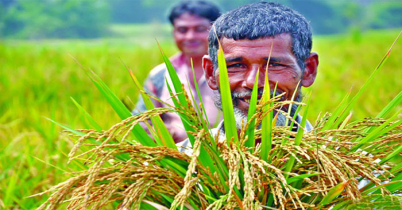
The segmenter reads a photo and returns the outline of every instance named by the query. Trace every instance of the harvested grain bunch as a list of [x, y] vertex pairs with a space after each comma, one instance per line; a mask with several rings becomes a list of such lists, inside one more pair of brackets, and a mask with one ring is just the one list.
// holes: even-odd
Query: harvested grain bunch
[[[397, 114], [386, 119], [387, 113], [401, 101], [402, 93], [389, 103], [377, 117], [351, 122], [349, 112], [355, 104], [358, 97], [368, 84], [367, 82], [358, 94], [349, 101], [345, 99], [332, 115], [327, 114], [317, 120], [313, 129], [309, 131], [305, 130], [306, 119], [295, 121], [299, 108], [293, 116], [280, 110], [282, 106], [305, 105], [291, 101], [280, 101], [281, 94], [270, 99], [270, 91], [265, 88], [263, 98], [257, 103], [255, 87], [250, 102], [250, 111], [247, 122], [243, 122], [239, 133], [235, 124], [230, 121], [233, 117], [233, 112], [224, 112], [224, 120], [233, 125], [225, 130], [225, 135], [213, 134], [207, 125], [202, 104], [193, 108], [192, 104], [193, 98], [184, 91], [168, 59], [164, 56], [176, 94], [170, 91], [175, 107], [154, 109], [148, 95], [142, 90], [143, 97], [149, 111], [131, 117], [129, 112], [105, 85], [95, 75], [93, 80], [118, 113], [124, 120], [107, 130], [67, 130], [71, 137], [77, 139], [76, 145], [69, 155], [70, 159], [82, 162], [88, 169], [74, 173], [70, 179], [42, 193], [53, 193], [50, 197], [39, 209], [54, 209], [63, 202], [68, 202], [68, 209], [88, 208], [97, 209], [101, 207], [113, 206], [119, 209], [223, 209], [327, 209], [364, 208], [368, 202], [381, 208], [391, 209], [401, 207], [402, 173], [401, 155], [402, 147], [402, 123]], [[191, 156], [179, 151], [159, 116], [166, 112], [174, 112], [180, 115], [192, 146]], [[227, 110], [233, 110], [230, 98], [230, 88], [222, 84], [222, 101]], [[282, 113], [288, 120], [287, 126], [275, 127], [276, 116], [272, 115], [274, 111]], [[152, 139], [140, 125], [141, 122], [147, 124]], [[223, 53], [219, 53], [218, 62], [224, 62]], [[308, 114], [308, 101], [304, 109], [303, 117]], [[228, 75], [224, 73], [220, 79], [227, 80]], [[223, 64], [220, 71], [225, 72]], [[133, 76], [135, 82], [138, 86], [138, 81]]]
[[[174, 149], [163, 146], [145, 146], [134, 141], [128, 141], [130, 129], [135, 125], [152, 117], [156, 111], [152, 110], [137, 116], [130, 117], [106, 131], [81, 130], [82, 134], [78, 136], [69, 132], [74, 137], [78, 138], [77, 145], [86, 146], [86, 150], [77, 154], [77, 147], [70, 153], [70, 160], [81, 159], [85, 156], [90, 156], [83, 160], [89, 168], [83, 171], [72, 174], [72, 178], [43, 193], [54, 193], [41, 208], [53, 209], [62, 202], [68, 201], [70, 210], [84, 207], [97, 209], [117, 202], [119, 208], [152, 208], [175, 208], [181, 206], [188, 209], [218, 209], [223, 208], [260, 209], [267, 205], [281, 209], [302, 209], [319, 207], [328, 208], [335, 205], [345, 205], [367, 200], [369, 195], [371, 201], [382, 200], [396, 193], [400, 191], [401, 166], [387, 160], [394, 151], [389, 148], [401, 148], [402, 126], [399, 121], [388, 123], [384, 120], [370, 119], [349, 123], [342, 129], [323, 130], [330, 117], [326, 115], [317, 122], [314, 130], [304, 133], [300, 145], [296, 144], [297, 132], [292, 131], [287, 127], [273, 127], [272, 132], [272, 148], [269, 153], [267, 161], [261, 159], [261, 147], [251, 148], [244, 145], [248, 137], [242, 134], [239, 139], [240, 144], [221, 142], [214, 147], [208, 141], [212, 138], [217, 139], [201, 126], [194, 126], [195, 142], [193, 148], [193, 155], [189, 156]], [[213, 159], [216, 171], [211, 170], [199, 157], [202, 147]], [[386, 125], [393, 128], [381, 134], [373, 132]], [[188, 114], [190, 119], [192, 114], [198, 115], [194, 110], [185, 110], [171, 109]], [[377, 134], [375, 139], [366, 143], [359, 143], [358, 139], [365, 139]], [[400, 204], [399, 197], [394, 197], [394, 205]], [[365, 187], [359, 189], [358, 185], [363, 182], [367, 183]], [[256, 139], [260, 138], [260, 130], [257, 130]], [[294, 160], [290, 170], [286, 167]], [[257, 120], [261, 120], [262, 115], [258, 115]], [[242, 133], [248, 129], [245, 125]], [[330, 190], [338, 188], [336, 192]]]

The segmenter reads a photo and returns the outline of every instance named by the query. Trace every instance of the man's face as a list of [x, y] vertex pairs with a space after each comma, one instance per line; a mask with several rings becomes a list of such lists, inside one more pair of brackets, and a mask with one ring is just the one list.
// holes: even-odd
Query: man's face
[[[297, 87], [299, 80], [301, 85], [307, 87], [311, 85], [314, 81], [316, 73], [316, 68], [318, 64], [318, 56], [314, 53], [306, 61], [306, 67], [304, 76], [302, 69], [298, 66], [296, 58], [292, 51], [292, 40], [290, 34], [281, 34], [274, 37], [251, 40], [246, 39], [235, 41], [234, 39], [222, 38], [220, 41], [223, 49], [227, 66], [230, 86], [233, 98], [235, 113], [243, 118], [247, 115], [249, 107], [249, 102], [254, 84], [257, 71], [259, 71], [258, 85], [259, 89], [263, 89], [267, 65], [268, 65], [268, 74], [270, 89], [273, 90], [277, 82], [276, 94], [286, 93], [283, 99], [291, 100], [292, 94], [296, 91], [296, 98], [301, 93]], [[215, 90], [219, 90], [219, 68], [213, 73], [213, 64], [209, 57], [205, 56], [203, 61], [203, 65], [207, 81], [210, 87]], [[269, 62], [268, 59], [270, 54], [271, 46], [273, 46], [271, 56]], [[310, 65], [310, 60], [314, 62]]]
[[173, 34], [176, 44], [180, 50], [186, 55], [194, 58], [203, 56], [203, 55], [207, 54], [208, 46], [208, 35], [211, 24], [209, 20], [205, 18], [200, 17], [196, 15], [192, 15], [188, 13], [185, 13], [180, 16], [174, 20], [173, 24], [174, 28]]

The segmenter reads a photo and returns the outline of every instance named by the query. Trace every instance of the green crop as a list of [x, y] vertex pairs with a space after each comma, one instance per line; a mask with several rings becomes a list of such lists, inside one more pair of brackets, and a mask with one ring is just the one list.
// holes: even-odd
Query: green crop
[[[78, 149], [67, 134], [59, 133], [66, 129], [46, 119], [47, 118], [74, 129], [81, 128], [92, 128], [94, 137], [119, 122], [120, 118], [110, 106], [104, 96], [93, 84], [75, 60], [86, 70], [93, 69], [116, 96], [121, 101], [131, 110], [136, 98], [139, 93], [121, 60], [126, 63], [141, 84], [149, 70], [163, 61], [153, 41], [144, 46], [125, 40], [94, 40], [86, 41], [70, 40], [64, 41], [50, 40], [41, 42], [19, 41], [6, 41], [0, 42], [0, 148], [0, 208], [8, 209], [12, 208], [31, 209], [39, 206], [49, 198], [49, 194], [27, 198], [28, 196], [42, 192], [73, 176], [72, 172], [88, 170], [92, 165], [82, 164], [90, 155], [83, 155], [67, 164], [69, 156], [68, 152], [73, 148], [77, 148], [77, 154], [90, 150], [93, 145], [82, 145]], [[349, 94], [354, 96], [367, 79], [399, 31], [374, 31], [364, 33], [358, 42], [346, 35], [314, 37], [314, 50], [320, 54], [320, 64], [316, 83], [307, 90], [312, 92], [307, 117], [312, 123], [319, 115], [329, 111], [336, 115], [335, 110], [340, 111], [344, 108], [336, 109], [344, 97], [347, 102], [351, 99], [344, 96], [353, 87]], [[400, 55], [402, 51], [400, 40], [394, 47], [391, 55], [351, 110], [353, 114], [347, 123], [343, 120], [341, 127], [349, 126], [353, 122], [366, 117], [378, 117], [388, 119], [397, 113], [401, 101], [400, 86]], [[225, 177], [229, 170], [224, 164], [224, 159], [212, 154], [212, 159], [218, 161], [218, 180], [228, 180], [229, 176]], [[183, 157], [183, 161], [171, 166], [179, 170], [180, 177], [185, 176], [190, 159]], [[223, 205], [227, 195], [219, 194], [213, 196], [204, 197], [209, 202], [215, 202], [216, 206]], [[288, 184], [299, 186], [299, 181], [310, 177], [305, 175], [287, 176]], [[388, 191], [396, 191], [401, 175], [397, 175], [387, 186]], [[172, 55], [175, 50], [172, 45], [160, 44], [167, 55]], [[366, 123], [373, 123], [372, 131], [385, 122], [369, 119]], [[368, 186], [365, 193], [380, 191], [382, 187]], [[208, 135], [204, 133], [208, 142], [213, 150], [217, 147]], [[401, 164], [390, 169], [390, 173], [400, 173]], [[167, 201], [173, 203], [173, 197], [160, 194]], [[92, 138], [84, 141], [95, 145], [100, 144]], [[74, 131], [77, 136], [91, 131], [86, 130]], [[247, 144], [250, 152], [254, 152], [251, 139]], [[384, 150], [391, 139], [383, 139]], [[130, 133], [124, 138], [128, 141], [134, 139]], [[117, 156], [116, 163], [128, 156]], [[392, 106], [383, 109], [393, 98]], [[362, 200], [368, 203], [373, 199], [367, 197]], [[153, 116], [157, 116], [160, 112], [169, 110], [158, 110]], [[400, 149], [396, 147], [392, 150], [398, 154]], [[209, 174], [210, 179], [215, 179], [215, 174]], [[344, 204], [353, 209], [355, 205]], [[243, 155], [239, 154], [238, 158], [243, 159]], [[365, 124], [356, 124], [363, 128]], [[392, 161], [401, 160], [394, 157]], [[210, 130], [202, 125], [205, 131]], [[366, 148], [371, 151], [377, 148]], [[294, 165], [299, 162], [295, 158]], [[296, 134], [289, 133], [286, 137]], [[397, 128], [401, 125], [393, 124]], [[249, 128], [255, 126], [250, 123]], [[247, 131], [254, 132], [254, 128]]]
[[[368, 118], [361, 120], [351, 120], [350, 111], [357, 107], [359, 99], [385, 63], [398, 37], [372, 74], [355, 95], [350, 99], [348, 94], [331, 116], [329, 112], [317, 120], [312, 131], [305, 131], [306, 120], [309, 113], [311, 93], [300, 106], [304, 106], [302, 122], [297, 122], [287, 113], [280, 110], [282, 106], [294, 104], [294, 101], [280, 101], [280, 95], [271, 97], [269, 87], [265, 85], [262, 100], [255, 101], [256, 85], [253, 91], [253, 102], [248, 122], [241, 122], [242, 128], [236, 127], [231, 96], [223, 50], [219, 49], [218, 56], [221, 94], [225, 127], [225, 141], [220, 140], [218, 135], [212, 135], [203, 117], [203, 106], [192, 107], [193, 95], [184, 91], [174, 69], [166, 55], [162, 51], [162, 57], [166, 64], [173, 86], [168, 85], [174, 105], [167, 108], [154, 108], [147, 93], [141, 90], [142, 95], [149, 111], [130, 117], [129, 111], [105, 84], [95, 73], [88, 72], [93, 82], [123, 120], [106, 130], [93, 129], [77, 130], [65, 127], [70, 136], [76, 138], [76, 143], [69, 155], [69, 161], [78, 161], [89, 168], [71, 173], [71, 178], [35, 196], [51, 193], [50, 198], [38, 208], [54, 209], [66, 201], [69, 209], [90, 208], [96, 209], [109, 206], [115, 206], [119, 208], [150, 209], [311, 209], [338, 209], [353, 205], [357, 208], [366, 206], [368, 202], [379, 208], [396, 208], [402, 204], [400, 197], [402, 172], [400, 161], [402, 149], [402, 120], [398, 120], [401, 109], [388, 118]], [[181, 117], [183, 125], [187, 132], [193, 151], [191, 156], [179, 152], [159, 115], [166, 112], [175, 112]], [[291, 123], [300, 123], [296, 132], [289, 126], [275, 126], [274, 110], [283, 113]], [[380, 117], [386, 116], [391, 110], [398, 109], [400, 101], [399, 94], [394, 100], [390, 101], [380, 113]], [[153, 138], [148, 137], [139, 123], [151, 120], [153, 125], [148, 127]], [[140, 85], [135, 75], [129, 70], [136, 85]], [[253, 145], [256, 139], [261, 139], [261, 144]], [[361, 189], [358, 185], [362, 182], [367, 182]], [[92, 119], [84, 110], [84, 115]], [[99, 125], [92, 122], [94, 127]]]

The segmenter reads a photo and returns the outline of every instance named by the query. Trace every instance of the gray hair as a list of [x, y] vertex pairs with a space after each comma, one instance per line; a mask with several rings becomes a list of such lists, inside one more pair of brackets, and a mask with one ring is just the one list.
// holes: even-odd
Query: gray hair
[[209, 54], [214, 64], [214, 69], [217, 69], [217, 51], [219, 48], [218, 41], [223, 37], [238, 40], [246, 39], [253, 40], [261, 38], [272, 37], [284, 33], [290, 34], [292, 41], [292, 51], [296, 58], [299, 66], [304, 72], [305, 65], [304, 62], [309, 56], [312, 48], [312, 35], [310, 26], [306, 19], [297, 12], [287, 7], [277, 3], [267, 2], [261, 2], [243, 6], [228, 12], [223, 15], [216, 20], [209, 34]]

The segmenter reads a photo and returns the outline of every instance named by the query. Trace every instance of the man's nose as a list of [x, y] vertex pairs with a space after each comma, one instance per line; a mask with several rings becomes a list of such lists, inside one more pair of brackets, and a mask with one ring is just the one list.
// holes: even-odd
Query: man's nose
[[193, 30], [188, 30], [185, 36], [187, 40], [188, 39], [193, 39], [195, 36], [195, 31]]
[[265, 78], [265, 71], [260, 69], [258, 66], [254, 66], [256, 67], [252, 67], [252, 68], [246, 76], [245, 81], [243, 84], [248, 88], [253, 90], [254, 84], [256, 81], [257, 72], [259, 72], [258, 75], [258, 88], [262, 87], [264, 86]]

